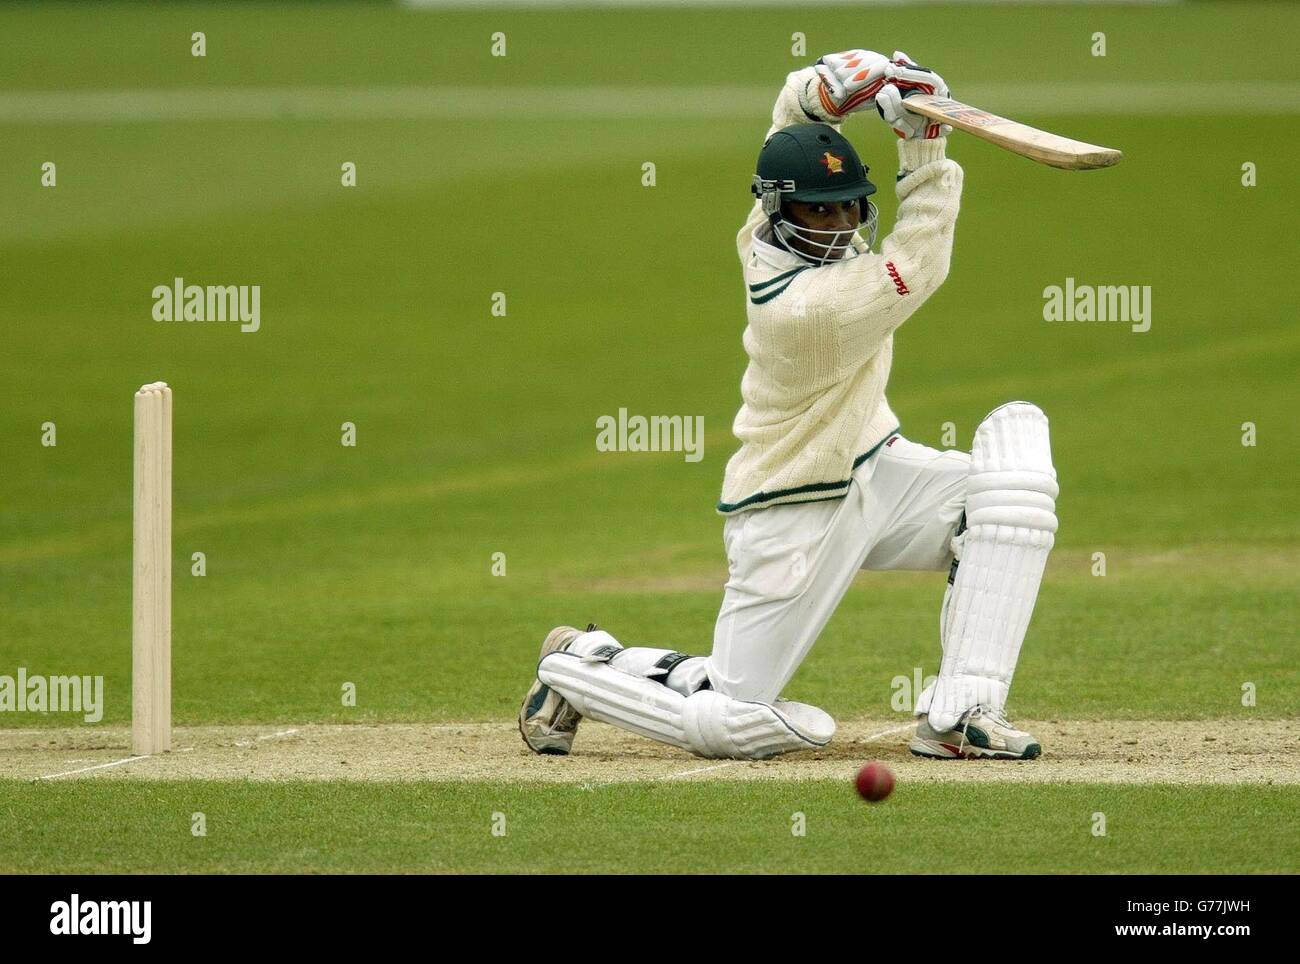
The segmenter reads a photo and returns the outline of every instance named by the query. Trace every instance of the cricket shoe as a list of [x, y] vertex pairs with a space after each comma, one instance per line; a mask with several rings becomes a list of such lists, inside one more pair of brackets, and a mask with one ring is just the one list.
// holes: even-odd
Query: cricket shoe
[[977, 705], [963, 715], [951, 730], [936, 731], [923, 716], [918, 722], [916, 733], [910, 744], [910, 750], [915, 755], [941, 759], [974, 758], [1017, 760], [1034, 759], [1041, 754], [1041, 745], [1029, 734], [1014, 728], [1002, 713], [984, 705]]
[[[564, 755], [570, 751], [581, 716], [562, 696], [537, 678], [526, 694], [519, 713], [519, 730], [524, 741], [534, 753]], [[585, 631], [561, 625], [550, 632], [542, 644], [539, 661], [551, 653], [563, 651]], [[586, 632], [596, 630], [595, 624], [590, 624]]]

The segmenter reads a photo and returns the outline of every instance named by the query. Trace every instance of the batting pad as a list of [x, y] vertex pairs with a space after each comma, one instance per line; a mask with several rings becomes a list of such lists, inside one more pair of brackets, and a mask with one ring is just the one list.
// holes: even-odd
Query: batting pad
[[708, 689], [685, 696], [653, 680], [625, 673], [598, 659], [584, 658], [568, 652], [553, 652], [539, 663], [538, 678], [568, 700], [582, 715], [711, 758], [762, 759], [793, 750], [821, 747], [830, 741], [836, 728], [833, 719], [820, 709], [791, 701], [778, 701], [777, 705], [740, 701]]
[[967, 530], [962, 537], [960, 559], [941, 611], [940, 626], [943, 656], [938, 680], [918, 700], [917, 713], [928, 713], [930, 725], [939, 730], [951, 729], [965, 711], [980, 703], [1002, 712], [1057, 528], [1055, 505], [1058, 487], [1052, 462], [1047, 418], [1039, 408], [1027, 402], [1013, 402], [996, 409], [979, 425], [974, 438], [966, 504]]

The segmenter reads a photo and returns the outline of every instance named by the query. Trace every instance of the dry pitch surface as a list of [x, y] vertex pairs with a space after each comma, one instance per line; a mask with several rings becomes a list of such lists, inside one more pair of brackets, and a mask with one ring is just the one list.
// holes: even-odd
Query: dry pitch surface
[[887, 760], [901, 782], [947, 782], [1193, 784], [1300, 784], [1300, 760], [1291, 750], [1300, 743], [1300, 720], [1227, 721], [1022, 721], [1045, 745], [1044, 757], [1033, 761], [937, 761], [915, 758], [906, 751], [911, 725], [897, 720], [862, 719], [842, 724], [831, 746], [763, 762], [711, 761], [598, 724], [585, 723], [570, 757], [538, 757], [525, 750], [512, 723], [498, 723], [184, 727], [176, 729], [172, 752], [154, 757], [131, 758], [127, 728], [0, 730], [0, 773], [26, 780], [181, 779], [415, 781], [504, 780], [513, 783], [576, 783], [594, 788], [612, 784], [675, 780], [807, 780], [849, 778], [861, 763], [871, 759]]

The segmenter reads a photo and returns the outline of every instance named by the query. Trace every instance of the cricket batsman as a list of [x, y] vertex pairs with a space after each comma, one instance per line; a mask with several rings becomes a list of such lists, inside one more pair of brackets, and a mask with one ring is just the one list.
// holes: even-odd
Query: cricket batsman
[[[964, 171], [946, 156], [947, 127], [905, 110], [905, 97], [918, 92], [949, 96], [943, 78], [898, 51], [891, 57], [861, 49], [828, 55], [789, 75], [776, 103], [751, 188], [757, 199], [737, 239], [749, 314], [742, 342], [749, 358], [733, 429], [742, 445], [728, 462], [719, 505], [729, 571], [709, 657], [623, 644], [603, 629], [556, 627], [543, 642], [536, 676], [518, 716], [523, 739], [535, 753], [568, 754], [583, 716], [712, 758], [758, 759], [828, 744], [836, 723], [819, 708], [780, 697], [860, 569], [948, 571], [939, 621], [942, 658], [938, 679], [918, 696], [912, 753], [934, 758], [1032, 759], [1040, 754], [1039, 742], [1007, 721], [1005, 703], [1054, 537], [1056, 484], [1045, 414], [1033, 404], [1015, 401], [995, 409], [978, 425], [970, 452], [938, 451], [905, 439], [885, 397], [896, 329], [916, 313], [948, 275]], [[894, 230], [874, 252], [877, 218], [868, 171], [840, 128], [846, 116], [877, 112], [898, 134], [897, 215]]]

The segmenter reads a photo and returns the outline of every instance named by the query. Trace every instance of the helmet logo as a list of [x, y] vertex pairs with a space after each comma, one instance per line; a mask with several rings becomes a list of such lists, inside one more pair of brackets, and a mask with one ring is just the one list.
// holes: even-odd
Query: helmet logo
[[843, 158], [835, 155], [827, 151], [821, 160], [830, 174], [838, 174], [843, 172]]

